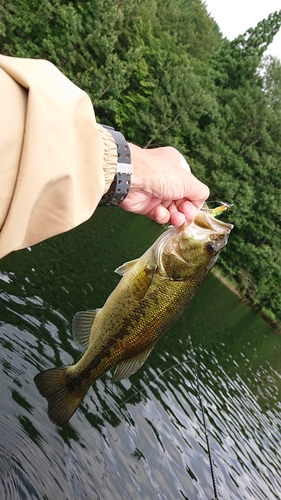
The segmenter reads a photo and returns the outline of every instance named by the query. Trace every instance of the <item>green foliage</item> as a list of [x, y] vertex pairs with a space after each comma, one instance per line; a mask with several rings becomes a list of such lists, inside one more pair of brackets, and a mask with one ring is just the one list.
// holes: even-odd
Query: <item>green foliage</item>
[[208, 15], [202, 0], [88, 0], [81, 2], [62, 0], [0, 0], [0, 49], [2, 53], [22, 57], [47, 58], [58, 66], [65, 74], [90, 95], [99, 121], [117, 126], [131, 140], [144, 147], [169, 144], [178, 147], [187, 157], [195, 174], [211, 187], [211, 199], [235, 203], [229, 218], [236, 224], [227, 247], [219, 260], [222, 271], [235, 280], [243, 294], [267, 316], [281, 320], [281, 118], [281, 62], [272, 58], [263, 60], [262, 56], [281, 26], [281, 12], [276, 12], [231, 42], [222, 38], [217, 25]]
[[227, 77], [223, 76], [224, 85], [218, 87], [217, 94], [220, 105], [221, 135], [221, 156], [225, 163], [218, 169], [216, 164], [209, 162], [210, 183], [216, 193], [225, 186], [224, 191], [229, 197], [227, 201], [234, 202], [233, 217], [238, 235], [230, 240], [228, 254], [221, 258], [227, 260], [227, 267], [230, 267], [242, 293], [258, 308], [270, 311], [280, 320], [281, 316], [281, 291], [280, 287], [281, 271], [281, 252], [280, 248], [281, 230], [281, 180], [280, 175], [281, 167], [280, 150], [281, 140], [280, 113], [281, 109], [280, 92], [281, 71], [280, 62], [271, 59], [265, 62], [261, 72], [257, 65], [261, 60], [258, 53], [248, 55], [249, 71], [245, 65], [238, 78], [232, 79], [232, 71], [228, 71], [228, 66], [223, 68], [227, 73]]
[[244, 35], [240, 35], [231, 42], [224, 39], [216, 55], [214, 62], [214, 67], [217, 71], [216, 80], [216, 84], [222, 89], [226, 87], [230, 87], [236, 89], [245, 84], [247, 80], [255, 78], [257, 68], [261, 60], [263, 54], [266, 50], [276, 34], [279, 30], [281, 25], [281, 11], [270, 14], [268, 18], [263, 20], [254, 28], [249, 28]]
[[89, 93], [94, 102], [98, 102], [106, 93], [108, 100], [117, 95], [126, 87], [126, 68], [114, 49], [121, 30], [124, 17], [124, 12], [129, 13], [133, 6], [133, 1], [127, 0], [120, 6], [118, 0], [101, 0], [72, 3], [67, 1], [43, 0], [20, 0], [12, 1], [0, 0], [0, 17], [3, 24], [0, 33], [0, 47], [2, 53], [20, 57], [45, 58], [57, 65], [67, 76]]

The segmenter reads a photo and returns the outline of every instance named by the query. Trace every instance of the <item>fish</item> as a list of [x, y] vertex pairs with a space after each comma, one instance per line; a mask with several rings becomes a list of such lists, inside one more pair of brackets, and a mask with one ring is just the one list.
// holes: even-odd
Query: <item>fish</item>
[[51, 421], [58, 426], [65, 425], [77, 409], [93, 383], [109, 370], [116, 366], [111, 382], [117, 382], [132, 375], [144, 364], [159, 338], [170, 328], [184, 311], [192, 298], [196, 293], [215, 263], [220, 252], [226, 244], [233, 225], [216, 219], [210, 212], [198, 209], [193, 220], [184, 222], [181, 226], [167, 228], [141, 257], [125, 263], [116, 269], [121, 279], [102, 307], [98, 309], [78, 312], [73, 318], [72, 329], [74, 340], [86, 350], [81, 358], [73, 365], [54, 368], [38, 373], [34, 378], [38, 391], [48, 401], [48, 415]]

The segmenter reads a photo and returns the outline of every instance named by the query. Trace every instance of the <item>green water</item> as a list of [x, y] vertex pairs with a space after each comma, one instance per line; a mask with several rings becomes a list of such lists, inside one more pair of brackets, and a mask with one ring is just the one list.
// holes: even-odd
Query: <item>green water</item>
[[46, 416], [46, 402], [38, 393], [33, 381], [34, 375], [41, 370], [74, 362], [81, 354], [71, 337], [71, 318], [77, 311], [101, 306], [120, 278], [113, 270], [126, 261], [138, 257], [160, 234], [161, 228], [148, 219], [128, 214], [119, 209], [101, 209], [90, 221], [74, 231], [45, 242], [31, 249], [15, 253], [0, 261], [1, 310], [0, 323], [0, 500], [47, 500], [178, 499], [201, 500], [214, 498], [205, 437], [189, 340], [190, 335], [197, 364], [218, 493], [220, 499], [281, 499], [280, 441], [281, 437], [280, 407], [281, 397], [281, 338], [211, 274], [183, 316], [161, 339], [143, 367], [129, 379], [113, 384], [109, 383], [112, 373], [105, 374], [89, 391], [78, 411], [63, 429], [56, 428]]

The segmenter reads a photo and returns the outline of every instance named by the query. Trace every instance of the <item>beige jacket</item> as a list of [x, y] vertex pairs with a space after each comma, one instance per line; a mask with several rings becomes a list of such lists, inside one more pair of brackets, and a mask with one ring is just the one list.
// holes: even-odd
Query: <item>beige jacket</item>
[[108, 189], [116, 173], [117, 155], [116, 145], [110, 133], [96, 123], [93, 107], [88, 95], [66, 78], [54, 65], [47, 61], [15, 58], [0, 55], [0, 258], [12, 251], [37, 243], [45, 239], [73, 228], [86, 220], [92, 215], [102, 196]]

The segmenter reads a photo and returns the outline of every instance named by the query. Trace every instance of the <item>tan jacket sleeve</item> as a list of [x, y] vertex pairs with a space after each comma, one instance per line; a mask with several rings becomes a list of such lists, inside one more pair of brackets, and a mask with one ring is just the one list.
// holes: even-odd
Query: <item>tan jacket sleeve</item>
[[102, 196], [108, 189], [116, 172], [117, 154], [115, 143], [111, 135], [102, 127], [96, 123], [93, 107], [88, 95], [71, 82], [49, 61], [16, 58], [0, 55], [0, 258], [12, 251], [37, 243], [47, 238], [71, 229], [88, 219], [93, 213]]

